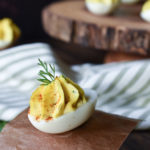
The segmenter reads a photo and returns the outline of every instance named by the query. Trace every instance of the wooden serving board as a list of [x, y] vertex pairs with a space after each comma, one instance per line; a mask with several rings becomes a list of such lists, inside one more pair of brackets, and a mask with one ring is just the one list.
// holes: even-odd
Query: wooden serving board
[[51, 36], [66, 42], [69, 42], [81, 45], [86, 47], [90, 47], [98, 49], [108, 50], [115, 51], [121, 51], [126, 52], [137, 53], [145, 55], [150, 55], [150, 23], [145, 22], [141, 19], [139, 15], [141, 8], [142, 4], [131, 5], [124, 5], [120, 6], [116, 12], [110, 16], [98, 16], [93, 14], [86, 10], [84, 1], [80, 0], [74, 1], [67, 1], [54, 3], [48, 6], [43, 10], [42, 14], [43, 26], [46, 32]]

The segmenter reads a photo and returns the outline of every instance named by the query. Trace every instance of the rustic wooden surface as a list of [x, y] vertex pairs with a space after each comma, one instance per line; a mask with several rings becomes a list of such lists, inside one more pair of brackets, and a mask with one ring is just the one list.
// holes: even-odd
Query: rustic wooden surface
[[128, 137], [121, 147], [120, 150], [150, 150], [150, 130], [146, 130], [144, 131], [133, 131]]
[[135, 53], [139, 53], [145, 55], [150, 55], [150, 24], [145, 22], [139, 17], [139, 13], [141, 9], [142, 4], [132, 5], [124, 5], [120, 6], [118, 10], [111, 16], [97, 16], [92, 14], [85, 9], [84, 1], [77, 0], [75, 1], [67, 1], [55, 3], [46, 7], [43, 11], [42, 15], [43, 25], [46, 32], [51, 36], [66, 42], [71, 42], [79, 44], [83, 46], [96, 48], [97, 49], [109, 50], [114, 51], [121, 51]]

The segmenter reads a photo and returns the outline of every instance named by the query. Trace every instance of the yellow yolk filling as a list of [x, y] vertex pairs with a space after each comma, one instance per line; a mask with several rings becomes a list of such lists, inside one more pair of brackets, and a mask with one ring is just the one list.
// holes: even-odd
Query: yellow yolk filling
[[146, 2], [145, 2], [142, 8], [142, 12], [149, 10], [150, 10], [150, 0]]
[[1, 19], [0, 22], [0, 41], [9, 42], [11, 43], [12, 42], [16, 40], [20, 36], [20, 32], [21, 33], [19, 28], [14, 24], [12, 20], [8, 18], [3, 18], [5, 19]]
[[42, 85], [35, 90], [32, 95], [30, 101], [30, 115], [34, 116], [36, 119], [37, 120], [50, 120], [54, 118], [56, 118], [64, 114], [71, 112], [75, 110], [83, 104], [85, 104], [87, 101], [84, 95], [84, 91], [76, 84], [68, 78], [61, 76], [60, 77], [56, 77], [54, 81], [47, 85]]

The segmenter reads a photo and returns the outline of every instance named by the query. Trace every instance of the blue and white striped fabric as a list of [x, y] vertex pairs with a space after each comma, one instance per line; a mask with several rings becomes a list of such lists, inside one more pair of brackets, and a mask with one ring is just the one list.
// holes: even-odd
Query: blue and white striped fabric
[[31, 93], [39, 84], [36, 80], [39, 68], [37, 64], [39, 58], [49, 63], [54, 63], [56, 67], [57, 76], [62, 73], [77, 81], [83, 88], [91, 88], [97, 91], [98, 95], [98, 99], [96, 107], [97, 110], [102, 110], [106, 112], [137, 119], [142, 119], [143, 121], [136, 127], [139, 129], [146, 129], [150, 128], [150, 74], [150, 61], [148, 60], [139, 61], [131, 62], [115, 63], [103, 65], [98, 65], [86, 64], [80, 65], [68, 66], [54, 55], [50, 48], [47, 44], [39, 43], [34, 44], [29, 44], [16, 47], [0, 52], [0, 120], [4, 120], [8, 121], [11, 120], [28, 106]]

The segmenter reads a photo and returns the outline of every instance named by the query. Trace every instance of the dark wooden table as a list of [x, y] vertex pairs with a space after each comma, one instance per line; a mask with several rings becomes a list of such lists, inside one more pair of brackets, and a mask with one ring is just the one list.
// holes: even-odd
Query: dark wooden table
[[150, 130], [147, 130], [143, 131], [132, 131], [131, 133], [125, 141], [121, 147], [120, 150], [150, 150]]

